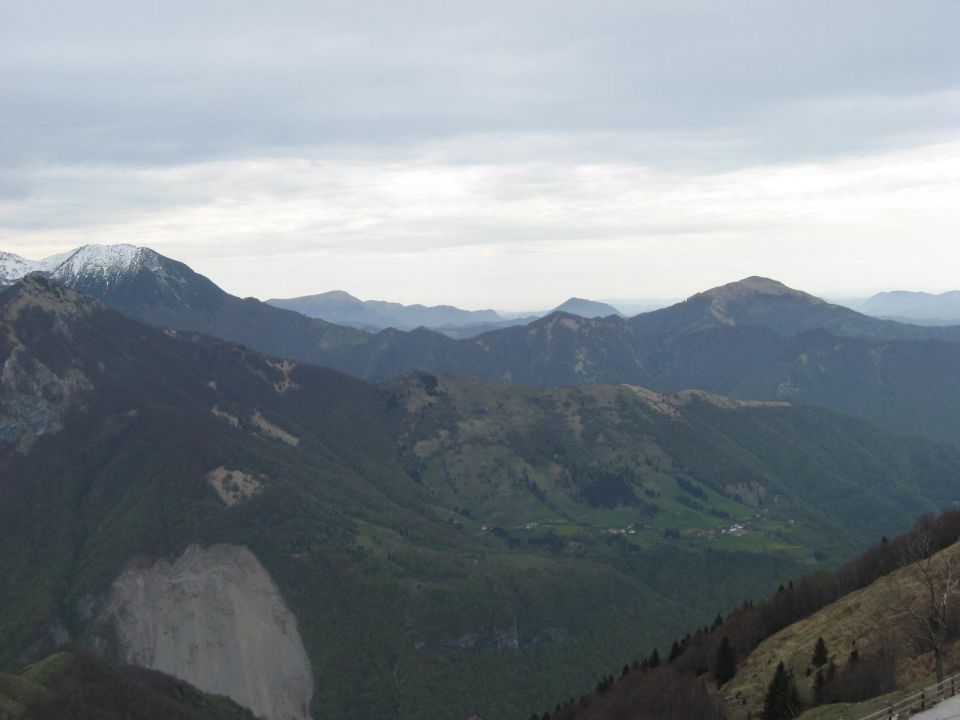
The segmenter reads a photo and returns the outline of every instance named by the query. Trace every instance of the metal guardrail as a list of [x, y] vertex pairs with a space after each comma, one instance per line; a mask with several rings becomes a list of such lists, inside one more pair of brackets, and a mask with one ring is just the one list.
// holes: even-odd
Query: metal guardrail
[[902, 720], [914, 713], [929, 709], [945, 699], [955, 696], [960, 689], [960, 673], [956, 673], [939, 682], [934, 684], [883, 709], [862, 717], [858, 720], [891, 720], [898, 719]]

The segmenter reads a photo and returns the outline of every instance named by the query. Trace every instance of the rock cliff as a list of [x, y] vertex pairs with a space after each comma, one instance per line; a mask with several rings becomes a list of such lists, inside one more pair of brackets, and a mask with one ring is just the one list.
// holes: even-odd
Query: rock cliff
[[172, 564], [164, 560], [132, 565], [115, 580], [101, 616], [113, 630], [122, 660], [177, 676], [206, 691], [226, 695], [268, 720], [307, 720], [313, 691], [312, 671], [292, 613], [287, 609], [273, 580], [251, 551], [244, 547], [222, 544], [204, 548], [192, 544]]

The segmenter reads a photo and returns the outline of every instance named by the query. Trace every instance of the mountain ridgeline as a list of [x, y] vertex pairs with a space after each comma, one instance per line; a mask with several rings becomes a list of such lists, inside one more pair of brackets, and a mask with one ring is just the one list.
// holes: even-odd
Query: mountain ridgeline
[[[557, 312], [525, 325], [502, 328], [459, 340], [422, 328], [407, 332], [393, 329], [370, 333], [313, 319], [248, 298], [243, 300], [229, 295], [186, 266], [146, 249], [120, 245], [123, 251], [86, 247], [33, 269], [91, 295], [129, 316], [152, 325], [207, 333], [271, 355], [328, 366], [367, 380], [381, 381], [419, 370], [435, 373], [466, 373], [494, 381], [545, 386], [629, 383], [668, 393], [694, 388], [743, 399], [783, 400], [818, 405], [867, 419], [888, 428], [960, 443], [960, 326], [926, 327], [878, 319], [832, 304], [764, 278], [750, 278], [698, 294], [676, 305], [629, 318], [614, 316], [589, 318]], [[27, 261], [7, 262], [7, 282], [25, 270]]]
[[413, 329], [421, 326], [435, 328], [502, 323], [505, 319], [492, 310], [467, 311], [448, 305], [438, 306], [410, 305], [380, 301], [363, 301], [343, 291], [332, 291], [316, 295], [285, 299], [271, 299], [266, 302], [276, 307], [293, 310], [309, 317], [322, 319], [332, 322], [375, 331], [389, 327], [397, 329]]
[[859, 309], [871, 315], [892, 318], [901, 318], [921, 324], [957, 324], [960, 320], [960, 291], [954, 290], [935, 295], [930, 293], [899, 291], [882, 292], [869, 298], [860, 304]]
[[416, 372], [377, 386], [330, 369], [267, 356], [196, 332], [151, 328], [38, 274], [0, 293], [0, 651], [0, 666], [12, 669], [72, 640], [112, 659], [170, 672], [206, 691], [224, 694], [265, 717], [422, 718], [524, 716], [587, 682], [606, 661], [664, 643], [742, 601], [904, 528], [907, 518], [954, 502], [960, 451], [950, 445], [885, 431], [859, 420], [784, 402], [737, 401], [697, 391], [665, 395], [628, 385], [556, 389], [497, 384], [471, 377]]

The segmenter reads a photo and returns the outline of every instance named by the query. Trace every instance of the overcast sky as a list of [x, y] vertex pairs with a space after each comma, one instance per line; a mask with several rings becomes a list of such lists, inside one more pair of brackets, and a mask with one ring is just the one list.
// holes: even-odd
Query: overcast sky
[[855, 295], [895, 288], [941, 291], [960, 287], [960, 2], [816, 0], [743, 2], [625, 1], [320, 2], [0, 0], [0, 249], [35, 259], [87, 243], [130, 242], [183, 260], [233, 293], [264, 298], [345, 289], [362, 298], [514, 309], [551, 307], [571, 295], [599, 298], [679, 297], [748, 275], [763, 274], [820, 294]]

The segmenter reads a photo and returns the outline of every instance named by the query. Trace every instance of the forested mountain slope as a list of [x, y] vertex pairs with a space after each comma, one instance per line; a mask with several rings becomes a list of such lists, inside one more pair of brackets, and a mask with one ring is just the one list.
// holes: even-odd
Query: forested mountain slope
[[[832, 562], [884, 532], [901, 530], [904, 516], [953, 502], [960, 452], [949, 446], [881, 431], [862, 422], [807, 408], [730, 401], [695, 392], [666, 397], [634, 387], [541, 390], [421, 373], [378, 387], [331, 370], [269, 358], [204, 336], [142, 326], [71, 290], [35, 276], [0, 294], [0, 576], [0, 663], [9, 668], [50, 651], [67, 638], [134, 661], [157, 643], [123, 622], [133, 608], [171, 629], [183, 615], [175, 600], [182, 591], [213, 613], [203, 627], [223, 628], [221, 635], [199, 638], [203, 647], [267, 648], [286, 642], [277, 662], [250, 666], [269, 683], [293, 682], [319, 716], [422, 718], [484, 710], [485, 718], [513, 717], [585, 683], [606, 657], [632, 655], [822, 562]], [[264, 619], [266, 647], [224, 619], [242, 611]], [[210, 679], [187, 658], [187, 679]], [[296, 662], [299, 646], [309, 660], [305, 678]], [[154, 589], [143, 597], [129, 595], [137, 583]], [[234, 614], [217, 615], [219, 603], [230, 601]], [[203, 579], [187, 588], [178, 577]]]

